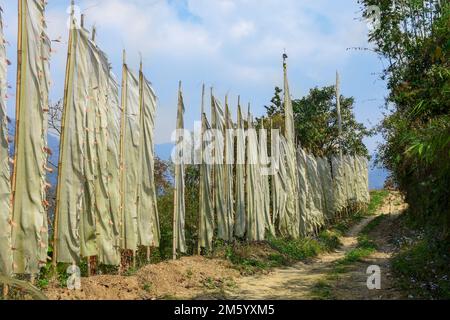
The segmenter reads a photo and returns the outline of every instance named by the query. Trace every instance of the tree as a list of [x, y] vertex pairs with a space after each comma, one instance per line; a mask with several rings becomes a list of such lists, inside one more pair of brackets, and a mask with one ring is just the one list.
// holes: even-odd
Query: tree
[[[310, 90], [309, 94], [305, 98], [293, 100], [293, 104], [296, 138], [298, 143], [307, 151], [317, 156], [331, 156], [339, 153], [339, 136], [337, 120], [337, 111], [334, 85], [321, 88], [316, 87]], [[369, 156], [368, 151], [363, 142], [363, 138], [372, 134], [362, 123], [357, 122], [353, 111], [354, 105], [354, 98], [348, 98], [341, 96], [341, 111], [343, 122], [343, 130], [341, 147], [344, 153], [365, 156]], [[260, 126], [263, 120], [266, 128], [270, 128], [270, 122], [272, 122], [274, 128], [278, 128], [284, 131], [284, 108], [281, 102], [281, 89], [276, 88], [274, 97], [271, 106], [267, 107], [267, 116], [258, 120]]]
[[63, 110], [63, 99], [59, 100], [55, 103], [51, 103], [50, 106], [48, 114], [48, 122], [49, 128], [51, 132], [52, 133], [58, 136], [62, 135], [61, 134], [61, 125]]
[[380, 25], [369, 34], [369, 39], [375, 46], [375, 52], [390, 63], [383, 73], [383, 78], [388, 80], [389, 95], [386, 102], [386, 115], [378, 129], [386, 141], [379, 149], [377, 161], [391, 171], [395, 182], [404, 193], [417, 222], [422, 222], [427, 225], [433, 224], [444, 229], [444, 235], [449, 236], [450, 216], [449, 200], [450, 194], [450, 162], [448, 162], [450, 145], [450, 4], [446, 1], [417, 1], [413, 0], [403, 1], [386, 0], [382, 1], [366, 0], [360, 2], [363, 7], [363, 14], [367, 16], [373, 5], [380, 6]]

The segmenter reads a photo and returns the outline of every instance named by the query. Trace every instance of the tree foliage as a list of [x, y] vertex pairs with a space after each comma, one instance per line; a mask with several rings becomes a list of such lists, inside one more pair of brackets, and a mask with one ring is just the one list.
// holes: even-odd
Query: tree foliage
[[[372, 133], [363, 124], [358, 122], [355, 118], [354, 111], [354, 98], [340, 97], [341, 108], [341, 112], [343, 123], [343, 131], [341, 140], [339, 136], [335, 88], [334, 86], [327, 86], [322, 88], [317, 87], [310, 90], [309, 94], [305, 97], [293, 100], [293, 106], [296, 138], [298, 143], [307, 151], [317, 156], [331, 156], [339, 153], [339, 146], [341, 146], [344, 153], [364, 156], [368, 156], [368, 151], [363, 142], [364, 138]], [[284, 108], [281, 97], [282, 90], [276, 87], [271, 106], [266, 106], [267, 114], [264, 118], [258, 120], [261, 125], [263, 119], [265, 127], [269, 128], [271, 122], [274, 128], [279, 128], [284, 131]]]
[[[172, 257], [173, 222], [174, 204], [174, 187], [173, 183], [174, 171], [174, 166], [172, 162], [162, 160], [156, 157], [155, 162], [155, 182], [157, 190], [159, 190], [158, 201], [158, 208], [160, 221], [161, 235], [161, 241], [159, 251], [161, 259], [168, 259]], [[185, 165], [185, 232], [188, 254], [195, 253], [198, 236], [199, 198], [199, 185], [200, 174], [198, 166], [190, 165]]]
[[393, 178], [400, 188], [406, 195], [411, 210], [417, 219], [429, 224], [444, 226], [444, 236], [448, 236], [448, 228], [450, 221], [449, 193], [450, 189], [450, 26], [450, 5], [448, 1], [388, 0], [379, 1], [367, 0], [361, 2], [365, 16], [373, 5], [377, 5], [381, 10], [380, 26], [370, 33], [369, 39], [375, 46], [375, 51], [389, 63], [382, 76], [388, 81], [389, 96], [387, 100], [387, 114], [379, 128], [386, 141], [380, 148], [378, 161], [392, 171]]

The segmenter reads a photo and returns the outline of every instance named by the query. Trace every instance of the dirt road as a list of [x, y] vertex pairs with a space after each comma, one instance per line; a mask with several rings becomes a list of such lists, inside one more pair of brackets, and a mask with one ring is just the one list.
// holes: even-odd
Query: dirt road
[[[335, 252], [323, 255], [306, 263], [298, 263], [292, 267], [276, 269], [268, 275], [240, 278], [236, 280], [236, 287], [226, 292], [226, 298], [231, 299], [247, 299], [251, 300], [268, 299], [276, 300], [281, 299], [295, 300], [302, 299], [313, 299], [315, 286], [329, 276], [333, 269], [336, 262], [344, 258], [346, 254], [356, 247], [358, 243], [358, 236], [367, 225], [381, 214], [387, 216], [372, 232], [371, 236], [377, 244], [379, 249], [368, 258], [349, 266], [347, 271], [339, 275], [339, 277], [327, 283], [330, 293], [329, 298], [342, 300], [361, 299], [390, 299], [403, 298], [402, 294], [393, 289], [391, 284], [389, 260], [393, 252], [393, 248], [389, 243], [390, 233], [395, 231], [390, 227], [396, 216], [404, 210], [405, 206], [398, 194], [393, 194], [376, 213], [376, 215], [365, 219], [352, 228], [347, 235], [341, 238], [342, 247]], [[382, 290], [368, 290], [366, 283], [367, 279], [366, 271], [369, 265], [377, 265], [381, 267], [382, 273]]]
[[[285, 299], [290, 300], [318, 298], [316, 293], [317, 283], [325, 281], [329, 294], [325, 297], [318, 297], [329, 299], [393, 299], [404, 298], [401, 293], [392, 288], [389, 262], [394, 249], [389, 240], [396, 231], [395, 218], [406, 208], [398, 194], [394, 194], [377, 212], [374, 216], [365, 219], [352, 228], [347, 235], [341, 238], [342, 247], [337, 251], [322, 255], [305, 263], [298, 263], [290, 267], [274, 269], [271, 273], [248, 277], [242, 277], [229, 261], [196, 256], [149, 265], [131, 275], [100, 275], [82, 279], [82, 289], [78, 291], [71, 291], [54, 283], [44, 291], [50, 299], [87, 300], [121, 299], [132, 300], [167, 299], [246, 299], [250, 300], [267, 299]], [[329, 280], [337, 262], [358, 245], [358, 236], [368, 224], [379, 216], [385, 216], [377, 227], [373, 229], [369, 235], [379, 249], [367, 258], [346, 266], [345, 271]], [[382, 290], [368, 291], [366, 284], [367, 279], [366, 270], [369, 265], [379, 265], [382, 270]]]

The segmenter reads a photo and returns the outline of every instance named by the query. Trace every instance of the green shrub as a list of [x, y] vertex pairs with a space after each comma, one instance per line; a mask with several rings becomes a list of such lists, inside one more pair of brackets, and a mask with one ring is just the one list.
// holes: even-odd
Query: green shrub
[[449, 243], [435, 241], [428, 239], [423, 239], [412, 245], [408, 245], [392, 260], [392, 267], [398, 281], [399, 286], [405, 290], [413, 293], [416, 298], [450, 299], [450, 255], [448, 249], [450, 245]]

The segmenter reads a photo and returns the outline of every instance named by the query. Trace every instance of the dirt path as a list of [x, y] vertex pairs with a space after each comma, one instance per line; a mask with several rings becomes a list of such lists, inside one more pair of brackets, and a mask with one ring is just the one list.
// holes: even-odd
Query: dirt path
[[[345, 237], [341, 238], [342, 247], [335, 252], [323, 255], [306, 263], [301, 262], [291, 267], [276, 269], [268, 275], [241, 278], [236, 280], [236, 287], [226, 292], [227, 299], [271, 300], [283, 299], [292, 300], [311, 299], [313, 290], [316, 284], [330, 274], [334, 266], [334, 262], [344, 258], [346, 254], [358, 245], [358, 236], [365, 227], [378, 216], [400, 211], [404, 209], [404, 205], [399, 199], [399, 195], [395, 195], [378, 210], [377, 215], [365, 219], [352, 228]], [[381, 278], [387, 289], [374, 292], [367, 289], [366, 282], [367, 278], [366, 271], [368, 266], [375, 264], [379, 265], [383, 270], [388, 270], [388, 262], [391, 251], [382, 231], [379, 235], [386, 245], [368, 259], [350, 268], [349, 272], [345, 274], [332, 285], [332, 299], [352, 299], [393, 298], [385, 292], [392, 292], [389, 279], [385, 276]], [[384, 228], [381, 224], [377, 230]], [[387, 226], [390, 222], [385, 220]]]
[[[392, 195], [391, 201], [387, 200], [374, 216], [365, 219], [352, 228], [345, 237], [341, 237], [342, 247], [334, 252], [322, 255], [307, 262], [298, 263], [291, 267], [279, 268], [268, 274], [250, 277], [241, 277], [239, 273], [228, 261], [195, 256], [175, 261], [168, 261], [144, 267], [136, 273], [128, 276], [110, 275], [101, 275], [82, 279], [82, 289], [78, 291], [70, 291], [58, 284], [52, 284], [44, 291], [50, 299], [61, 300], [112, 300], [117, 299], [138, 300], [182, 298], [187, 299], [246, 299], [251, 300], [284, 299], [291, 300], [314, 299], [317, 283], [325, 280], [329, 293], [325, 298], [346, 300], [357, 299], [392, 299], [405, 298], [392, 287], [389, 262], [394, 250], [390, 240], [397, 231], [396, 218], [406, 207], [398, 194]], [[365, 227], [379, 216], [385, 216], [377, 227], [372, 230], [369, 236], [377, 244], [378, 250], [369, 257], [346, 267], [345, 271], [329, 280], [337, 262], [358, 245], [358, 236]], [[370, 291], [366, 285], [367, 278], [366, 271], [369, 265], [379, 265], [382, 270], [382, 290]]]
[[[394, 194], [392, 198], [392, 207], [385, 206], [384, 217], [376, 228], [369, 233], [370, 238], [377, 246], [376, 252], [361, 261], [354, 263], [347, 268], [346, 272], [330, 283], [331, 285], [331, 298], [343, 300], [352, 300], [356, 299], [371, 300], [388, 300], [409, 299], [405, 293], [400, 291], [393, 286], [393, 279], [390, 262], [395, 252], [396, 248], [391, 240], [394, 239], [399, 230], [398, 219], [400, 215], [406, 208], [406, 206], [398, 195]], [[379, 266], [381, 270], [381, 290], [368, 290], [366, 284], [367, 279], [366, 270], [371, 265]]]

